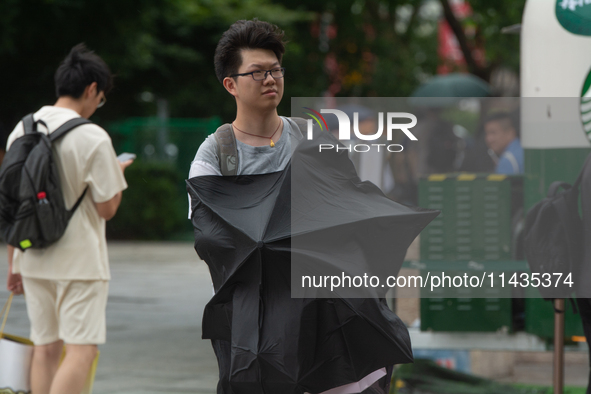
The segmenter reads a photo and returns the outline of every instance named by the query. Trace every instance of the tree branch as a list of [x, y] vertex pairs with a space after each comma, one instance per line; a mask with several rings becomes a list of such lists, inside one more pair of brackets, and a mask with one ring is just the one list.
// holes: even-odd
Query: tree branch
[[487, 70], [479, 66], [474, 59], [472, 55], [472, 51], [468, 44], [464, 31], [460, 23], [455, 16], [448, 0], [440, 0], [443, 7], [445, 19], [454, 33], [456, 37], [469, 70], [473, 74], [485, 80], [488, 80]]
[[406, 40], [410, 39], [411, 33], [413, 30], [414, 25], [416, 20], [417, 20], [417, 16], [421, 6], [420, 4], [413, 4], [413, 10], [410, 18], [409, 19], [406, 31], [404, 34], [404, 39]]

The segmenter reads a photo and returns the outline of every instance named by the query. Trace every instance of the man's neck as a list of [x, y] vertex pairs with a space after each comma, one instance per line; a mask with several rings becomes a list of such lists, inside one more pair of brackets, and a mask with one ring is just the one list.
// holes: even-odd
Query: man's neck
[[247, 133], [262, 136], [270, 136], [276, 130], [280, 120], [276, 109], [266, 112], [260, 112], [250, 111], [243, 108], [239, 108], [234, 122], [234, 126]]
[[60, 96], [54, 105], [54, 107], [57, 107], [70, 109], [76, 112], [80, 115], [82, 114], [83, 107], [80, 101], [68, 96]]
[[506, 144], [502, 152], [501, 151], [501, 155], [516, 141], [517, 137], [514, 138]]

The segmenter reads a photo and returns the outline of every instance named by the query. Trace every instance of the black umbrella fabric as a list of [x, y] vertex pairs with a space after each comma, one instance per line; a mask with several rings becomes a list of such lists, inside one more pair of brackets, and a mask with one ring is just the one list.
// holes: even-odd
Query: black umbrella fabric
[[[386, 290], [368, 292], [370, 298], [342, 298], [338, 293], [331, 293], [333, 298], [317, 298], [325, 295], [315, 289], [314, 298], [292, 298], [292, 261], [296, 267], [295, 272], [313, 274], [323, 269], [338, 270], [355, 275], [363, 271], [396, 274], [402, 263], [405, 251], [416, 236], [438, 213], [433, 211], [418, 211], [388, 200], [379, 189], [370, 183], [360, 181], [345, 152], [318, 152], [318, 143], [337, 143], [332, 135], [322, 132], [316, 139], [299, 143], [288, 167], [280, 172], [260, 175], [228, 177], [205, 176], [189, 179], [186, 186], [192, 200], [192, 220], [195, 230], [195, 250], [210, 268], [215, 294], [206, 307], [203, 318], [203, 339], [212, 339], [220, 367], [219, 393], [316, 393], [358, 381], [379, 368], [413, 361], [408, 330], [381, 298]], [[384, 247], [391, 258], [387, 265], [382, 260]], [[295, 297], [310, 296], [309, 288]]]

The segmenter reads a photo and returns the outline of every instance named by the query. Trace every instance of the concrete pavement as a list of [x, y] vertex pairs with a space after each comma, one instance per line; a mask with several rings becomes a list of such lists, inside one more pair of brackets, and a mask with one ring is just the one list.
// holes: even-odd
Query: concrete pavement
[[[109, 250], [112, 276], [107, 311], [107, 343], [100, 346], [101, 356], [98, 366], [94, 389], [94, 394], [179, 393], [214, 394], [217, 382], [217, 363], [209, 341], [201, 340], [201, 319], [204, 307], [213, 293], [207, 265], [200, 260], [190, 243], [109, 243]], [[23, 297], [16, 297], [7, 323], [6, 332], [23, 336], [29, 336], [29, 324]], [[4, 302], [8, 295], [4, 283], [7, 264], [5, 247], [0, 247], [0, 276], [3, 280], [0, 290], [0, 302]]]

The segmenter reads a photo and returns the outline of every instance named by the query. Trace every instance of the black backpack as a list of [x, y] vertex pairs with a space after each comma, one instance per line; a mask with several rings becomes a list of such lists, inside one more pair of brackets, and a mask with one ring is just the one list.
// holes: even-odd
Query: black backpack
[[41, 120], [35, 121], [31, 113], [22, 119], [25, 134], [14, 141], [10, 149], [6, 154], [0, 168], [0, 234], [6, 243], [22, 250], [30, 248], [44, 248], [58, 240], [64, 233], [70, 219], [86, 194], [87, 188], [70, 211], [66, 209], [59, 178], [59, 174], [52, 154], [52, 143], [77, 126], [92, 122], [82, 118], [71, 119], [49, 135], [37, 131], [38, 123], [48, 126]]
[[[524, 252], [532, 273], [540, 273], [539, 278], [543, 284], [551, 284], [546, 287], [542, 285], [537, 287], [544, 299], [569, 298], [576, 289], [576, 283], [578, 279], [578, 272], [582, 264], [583, 254], [583, 224], [579, 214], [578, 202], [579, 198], [579, 188], [585, 168], [591, 163], [589, 155], [581, 172], [573, 185], [561, 181], [553, 182], [550, 186], [546, 197], [530, 209], [526, 215], [524, 233]], [[560, 278], [554, 274], [563, 274]], [[564, 282], [573, 282], [572, 286]], [[550, 277], [550, 282], [544, 280]]]

